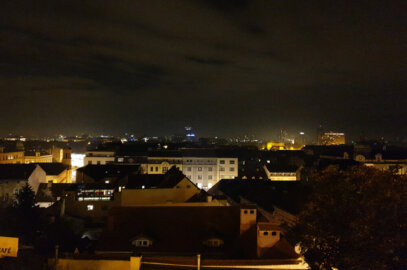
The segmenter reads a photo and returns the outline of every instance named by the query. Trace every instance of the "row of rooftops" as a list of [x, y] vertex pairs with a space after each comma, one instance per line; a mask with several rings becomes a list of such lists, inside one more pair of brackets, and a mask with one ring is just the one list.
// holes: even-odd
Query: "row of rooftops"
[[29, 164], [0, 164], [0, 180], [26, 180], [33, 172], [37, 166], [44, 170], [47, 175], [59, 175], [70, 167], [61, 163], [31, 163]]

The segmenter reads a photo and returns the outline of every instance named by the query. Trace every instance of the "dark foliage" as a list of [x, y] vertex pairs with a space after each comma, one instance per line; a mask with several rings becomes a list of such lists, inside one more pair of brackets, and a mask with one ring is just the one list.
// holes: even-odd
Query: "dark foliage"
[[312, 188], [312, 194], [299, 216], [299, 223], [289, 232], [289, 237], [299, 243], [306, 260], [310, 265], [312, 269], [331, 269], [335, 267], [339, 269], [356, 270], [377, 269], [406, 269], [406, 252], [407, 218], [406, 207], [407, 177], [394, 175], [389, 172], [384, 172], [363, 166], [349, 169], [345, 171], [340, 170], [336, 167], [329, 167], [321, 172], [315, 172], [310, 174], [308, 185]]

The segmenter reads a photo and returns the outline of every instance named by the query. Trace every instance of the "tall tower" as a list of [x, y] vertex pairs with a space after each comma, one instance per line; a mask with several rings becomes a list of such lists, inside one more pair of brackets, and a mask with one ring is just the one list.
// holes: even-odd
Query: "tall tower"
[[65, 165], [69, 166], [70, 169], [71, 167], [71, 158], [72, 150], [69, 148], [66, 148], [62, 149], [63, 156], [62, 159], [62, 163]]
[[193, 132], [192, 127], [188, 126], [186, 127], [185, 128], [185, 140], [191, 142], [195, 141], [196, 139], [195, 133]]

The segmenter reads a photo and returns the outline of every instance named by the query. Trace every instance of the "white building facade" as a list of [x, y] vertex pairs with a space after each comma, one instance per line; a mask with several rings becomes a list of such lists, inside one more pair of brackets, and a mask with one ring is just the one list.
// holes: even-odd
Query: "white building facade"
[[84, 160], [84, 165], [104, 165], [108, 163], [113, 163], [115, 160], [115, 152], [113, 151], [87, 151]]

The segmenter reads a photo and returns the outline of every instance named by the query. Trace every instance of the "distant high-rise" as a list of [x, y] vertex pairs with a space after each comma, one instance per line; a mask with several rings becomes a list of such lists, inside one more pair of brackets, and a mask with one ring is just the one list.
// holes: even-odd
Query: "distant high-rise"
[[196, 136], [192, 129], [192, 127], [188, 126], [186, 127], [185, 128], [185, 140], [188, 141], [196, 141]]

